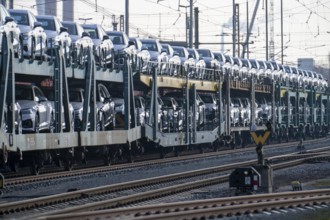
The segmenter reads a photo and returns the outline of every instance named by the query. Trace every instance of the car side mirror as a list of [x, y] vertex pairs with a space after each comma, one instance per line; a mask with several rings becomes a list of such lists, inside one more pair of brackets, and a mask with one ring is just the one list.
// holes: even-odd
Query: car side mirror
[[134, 41], [129, 40], [128, 42], [128, 46], [135, 46], [135, 45]]
[[64, 32], [68, 32], [68, 28], [64, 27], [60, 27], [60, 33]]
[[162, 48], [161, 51], [161, 53], [166, 53], [167, 55], [167, 50], [164, 48]]
[[34, 24], [33, 28], [40, 27], [42, 27], [42, 24], [39, 22], [34, 22]]
[[142, 46], [141, 50], [147, 50], [149, 49], [145, 46]]
[[102, 39], [104, 41], [105, 40], [109, 40], [111, 38], [107, 35], [104, 35]]
[[48, 101], [46, 97], [38, 97], [40, 98], [36, 97], [37, 98], [39, 103], [42, 102]]

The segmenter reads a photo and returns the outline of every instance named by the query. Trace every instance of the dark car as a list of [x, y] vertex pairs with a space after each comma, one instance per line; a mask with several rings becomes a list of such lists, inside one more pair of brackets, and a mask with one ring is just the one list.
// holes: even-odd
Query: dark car
[[129, 40], [133, 42], [135, 47], [137, 51], [138, 52], [142, 51], [142, 43], [140, 39], [136, 37], [129, 37]]
[[217, 51], [213, 51], [214, 56], [216, 60], [222, 64], [226, 63], [225, 62], [225, 57], [223, 53]]
[[44, 29], [47, 36], [47, 47], [49, 48], [53, 47], [53, 46], [55, 42], [55, 38], [60, 34], [62, 25], [60, 21], [56, 16], [48, 15], [40, 15], [36, 16], [37, 21], [41, 23], [41, 25]]
[[[115, 127], [115, 120], [114, 103], [111, 99], [110, 95], [106, 87], [102, 84], [97, 84], [96, 95], [97, 117], [97, 130], [104, 130], [107, 128]], [[69, 91], [69, 100], [72, 105], [74, 110], [75, 120], [75, 130], [79, 132], [82, 128], [83, 119], [84, 93], [84, 89], [80, 88], [74, 88]], [[90, 112], [89, 110], [88, 108], [88, 112]]]
[[108, 67], [112, 66], [113, 68], [114, 60], [114, 47], [112, 42], [109, 38], [102, 26], [97, 24], [82, 24], [82, 26], [84, 30], [84, 32], [88, 33], [89, 37], [92, 39], [94, 46], [94, 50], [95, 58], [97, 63], [103, 63], [107, 65]]
[[129, 43], [129, 39], [127, 35], [123, 32], [117, 31], [107, 31], [106, 33], [110, 38], [114, 46], [115, 59], [115, 63], [121, 65], [125, 64], [124, 63], [124, 54], [125, 54], [124, 50], [130, 46]]
[[[74, 88], [69, 90], [69, 99], [70, 103], [73, 107], [74, 111], [74, 130], [77, 131], [81, 131], [82, 127], [83, 120], [83, 116], [84, 90], [80, 88]], [[89, 108], [88, 111], [89, 113]]]
[[215, 115], [218, 110], [217, 102], [214, 94], [210, 93], [199, 93], [200, 98], [202, 99], [205, 104], [205, 109], [206, 119], [211, 120], [215, 117]]
[[216, 68], [216, 69], [220, 67], [220, 63], [216, 60], [214, 55], [212, 51], [209, 49], [197, 49], [197, 53], [198, 52], [200, 57], [204, 60], [206, 64], [206, 68]]
[[189, 54], [188, 50], [184, 47], [178, 46], [173, 46], [174, 54], [174, 55], [178, 55], [180, 57], [181, 63], [182, 64], [184, 64], [185, 61], [188, 60]]
[[10, 9], [9, 12], [11, 16], [12, 17], [13, 17], [16, 23], [17, 23], [23, 37], [23, 46], [24, 52], [27, 52], [28, 50], [28, 44], [29, 32], [34, 29], [33, 28], [36, 21], [37, 23], [37, 20], [33, 13], [31, 11], [22, 9]]
[[163, 101], [163, 110], [166, 110], [167, 114], [167, 120], [169, 125], [169, 129], [173, 131], [181, 131], [183, 128], [183, 109], [179, 105], [175, 98], [166, 96], [162, 97], [161, 96], [161, 100]]
[[[159, 130], [162, 131], [168, 130], [168, 121], [166, 120], [167, 116], [167, 112], [166, 108], [163, 108], [164, 104], [161, 98], [159, 97], [157, 98], [158, 110], [157, 118], [158, 126]], [[147, 96], [146, 98], [145, 96], [145, 110], [146, 122], [149, 122], [150, 119], [152, 124], [153, 122], [152, 118], [150, 118], [151, 112], [150, 114], [151, 106], [151, 97]]]
[[146, 113], [146, 106], [144, 98], [140, 96], [136, 96], [134, 97], [135, 103], [136, 117], [137, 125], [144, 125], [145, 121]]
[[[195, 104], [196, 110], [196, 116], [195, 116], [198, 127], [199, 126], [203, 125], [205, 122], [205, 112], [206, 108], [205, 104], [197, 92], [196, 97], [195, 101], [190, 93], [189, 96], [189, 106], [192, 107], [194, 103]], [[183, 93], [180, 91], [172, 91], [174, 92], [169, 92], [165, 94], [165, 96], [170, 97], [174, 97], [178, 98], [183, 96]]]
[[0, 26], [4, 25], [5, 23], [6, 17], [9, 17], [10, 15], [6, 8], [1, 4], [0, 5]]
[[200, 59], [200, 58], [199, 54], [195, 48], [187, 48], [187, 50], [189, 54], [193, 59], [194, 57], [196, 64]]
[[115, 106], [114, 101], [113, 101], [107, 88], [102, 84], [98, 84], [97, 86], [96, 97], [96, 103], [98, 111], [99, 127], [100, 130], [104, 130], [107, 128], [114, 128], [115, 126], [115, 109], [114, 111]]
[[29, 84], [21, 84], [17, 83], [16, 86], [16, 100], [19, 104], [21, 106], [22, 128], [23, 133], [32, 132], [36, 133], [47, 130], [48, 131], [53, 132], [54, 125], [53, 121], [54, 117], [52, 115], [53, 110], [51, 105], [39, 87]]
[[174, 53], [173, 47], [170, 45], [165, 43], [161, 43], [162, 47], [166, 51], [167, 55], [169, 58], [173, 57]]
[[75, 22], [71, 21], [63, 21], [61, 22], [64, 27], [67, 28], [68, 33], [69, 33], [72, 40], [72, 43], [74, 43], [79, 39], [82, 37], [82, 32], [83, 34], [84, 30], [81, 25]]
[[158, 40], [156, 39], [141, 39], [142, 45], [142, 49], [144, 48], [149, 51], [151, 57], [151, 61], [158, 62], [158, 59], [160, 55], [162, 52], [162, 47]]
[[[51, 105], [53, 110], [52, 115], [54, 118], [53, 120], [55, 120], [55, 99], [54, 91], [53, 87], [43, 86], [42, 83], [40, 88]], [[71, 116], [71, 120], [70, 125], [71, 123], [71, 128], [74, 129], [74, 111], [73, 107], [70, 102], [69, 105], [69, 112]], [[65, 128], [66, 125], [64, 119], [64, 108], [62, 105], [62, 123], [62, 128]]]
[[[21, 108], [18, 102], [17, 102], [13, 104], [14, 108], [14, 115], [15, 119], [14, 124], [15, 133], [18, 134], [22, 134], [22, 127], [21, 112]], [[3, 130], [6, 132], [8, 132], [8, 121], [9, 115], [8, 115], [10, 112], [6, 103], [5, 102], [4, 109], [3, 127]]]

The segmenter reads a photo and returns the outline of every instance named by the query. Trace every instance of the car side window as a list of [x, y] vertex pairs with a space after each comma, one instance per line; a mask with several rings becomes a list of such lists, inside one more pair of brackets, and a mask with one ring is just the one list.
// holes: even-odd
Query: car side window
[[39, 98], [44, 97], [43, 93], [42, 92], [39, 88], [35, 87], [34, 86], [34, 90], [35, 96]]

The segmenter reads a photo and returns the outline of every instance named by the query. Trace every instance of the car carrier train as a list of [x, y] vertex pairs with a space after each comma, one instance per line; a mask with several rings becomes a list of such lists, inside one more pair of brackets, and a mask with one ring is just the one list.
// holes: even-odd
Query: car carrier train
[[17, 30], [15, 22], [8, 18], [1, 31], [0, 134], [1, 164], [16, 172], [19, 166], [30, 166], [32, 173], [37, 174], [45, 163], [64, 164], [65, 169], [70, 170], [77, 161], [85, 161], [94, 156], [101, 157], [106, 165], [110, 165], [116, 157], [124, 157], [133, 162], [135, 154], [143, 154], [149, 150], [159, 152], [161, 158], [173, 151], [177, 154], [188, 148], [196, 148], [202, 151], [206, 148], [217, 150], [223, 146], [244, 146], [251, 142], [250, 129], [264, 130], [266, 122], [270, 122], [273, 127], [271, 141], [285, 142], [291, 139], [317, 138], [327, 135], [329, 127], [330, 108], [328, 84], [321, 74], [309, 71], [302, 70], [292, 66], [281, 65], [273, 61], [250, 60], [227, 56], [204, 49], [189, 49], [181, 48], [183, 56], [179, 55], [180, 47], [170, 57], [155, 39], [142, 40], [142, 48], [136, 50], [139, 39], [131, 39], [125, 46], [118, 50], [112, 45], [119, 41], [116, 36], [103, 36], [102, 42], [96, 45], [86, 29], [79, 40], [72, 42], [68, 38], [67, 29], [61, 28], [62, 37], [51, 42], [43, 33], [40, 24], [36, 23], [34, 28], [40, 32], [29, 35], [27, 45]]

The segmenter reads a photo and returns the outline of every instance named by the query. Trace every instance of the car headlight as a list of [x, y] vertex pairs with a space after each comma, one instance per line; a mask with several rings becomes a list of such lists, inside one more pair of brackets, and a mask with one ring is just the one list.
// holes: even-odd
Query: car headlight
[[28, 33], [23, 33], [23, 40], [28, 40], [29, 36]]
[[83, 108], [80, 108], [78, 111], [78, 116], [79, 120], [82, 120], [83, 110]]

